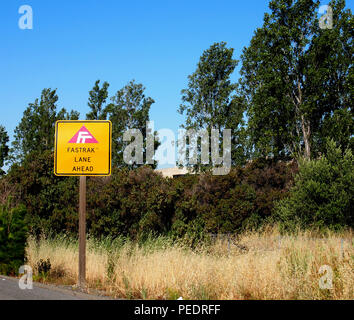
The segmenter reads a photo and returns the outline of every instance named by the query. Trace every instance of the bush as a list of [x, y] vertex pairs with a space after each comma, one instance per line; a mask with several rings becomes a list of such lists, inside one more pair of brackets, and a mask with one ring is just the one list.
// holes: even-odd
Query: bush
[[288, 229], [312, 227], [319, 228], [328, 227], [336, 230], [348, 226], [353, 228], [353, 216], [351, 210], [353, 206], [354, 188], [354, 169], [353, 154], [349, 149], [342, 155], [341, 149], [336, 147], [334, 141], [328, 141], [326, 155], [322, 156], [318, 159], [309, 161], [304, 160], [300, 161], [299, 172], [295, 179], [295, 186], [291, 189], [289, 198], [280, 201], [276, 206], [275, 213], [275, 217], [280, 220], [283, 228]]
[[291, 185], [293, 174], [297, 169], [296, 163], [276, 162], [272, 160], [259, 159], [250, 163], [244, 167], [233, 168], [227, 176], [214, 176], [210, 174], [205, 174], [197, 176], [189, 176], [178, 178], [173, 188], [178, 194], [177, 200], [175, 204], [175, 214], [173, 218], [172, 233], [176, 238], [186, 235], [193, 238], [199, 239], [206, 233], [236, 233], [244, 229], [257, 228], [270, 218], [275, 202], [285, 197]]
[[[194, 242], [209, 233], [234, 233], [246, 228], [256, 228], [270, 217], [275, 202], [285, 197], [292, 181], [292, 176], [296, 169], [296, 163], [277, 162], [270, 160], [260, 159], [247, 164], [245, 167], [234, 167], [227, 176], [215, 176], [208, 174], [182, 176], [174, 179], [166, 179], [148, 167], [142, 167], [133, 170], [114, 168], [110, 177], [88, 177], [87, 182], [87, 231], [90, 235], [100, 237], [109, 235], [114, 238], [120, 235], [134, 239], [143, 239], [147, 234], [164, 235], [168, 234], [177, 237], [187, 236]], [[0, 193], [3, 189], [6, 198], [10, 194], [15, 197], [17, 203], [22, 203], [26, 206], [30, 232], [34, 235], [65, 232], [75, 235], [78, 231], [78, 191], [79, 181], [78, 177], [56, 177], [53, 173], [53, 155], [50, 151], [39, 154], [30, 154], [21, 165], [14, 165], [6, 176], [0, 179]]]
[[10, 206], [11, 197], [6, 205], [0, 205], [0, 273], [9, 274], [16, 274], [20, 266], [24, 264], [27, 229], [25, 221], [26, 208], [21, 205], [12, 209]]
[[22, 165], [13, 165], [4, 180], [2, 184], [6, 183], [10, 185], [17, 186], [12, 194], [16, 199], [17, 203], [23, 203], [26, 207], [29, 227], [29, 231], [33, 234], [38, 235], [42, 233], [57, 232], [64, 230], [71, 232], [77, 232], [78, 228], [78, 195], [79, 183], [77, 177], [58, 177], [54, 175], [54, 169], [53, 152], [48, 151], [41, 153], [32, 153], [28, 155]]
[[169, 230], [173, 213], [174, 195], [171, 191], [171, 184], [169, 180], [156, 173], [150, 167], [142, 167], [135, 170], [119, 169], [115, 168], [111, 177], [103, 178], [90, 178], [88, 182], [88, 192], [87, 196], [88, 204], [88, 228], [93, 236], [102, 236], [111, 235], [114, 237], [121, 235], [130, 237], [135, 239], [142, 237], [150, 233], [161, 234], [165, 233]]

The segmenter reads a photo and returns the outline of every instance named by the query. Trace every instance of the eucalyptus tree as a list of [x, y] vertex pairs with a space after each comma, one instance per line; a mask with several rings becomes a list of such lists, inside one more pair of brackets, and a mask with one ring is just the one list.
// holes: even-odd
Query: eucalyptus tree
[[[212, 45], [206, 50], [202, 54], [197, 65], [196, 71], [188, 77], [188, 88], [181, 90], [182, 98], [182, 103], [179, 109], [179, 113], [186, 116], [186, 121], [182, 128], [189, 130], [191, 129], [196, 130], [205, 129], [209, 132], [213, 129], [218, 129], [220, 134], [221, 140], [223, 129], [232, 129], [231, 139], [232, 141], [232, 163], [242, 163], [245, 159], [245, 154], [244, 145], [245, 133], [243, 116], [245, 104], [242, 97], [237, 94], [237, 84], [231, 81], [231, 77], [239, 61], [233, 58], [234, 48], [228, 48], [226, 42], [220, 42]], [[196, 170], [203, 170], [209, 167], [199, 164], [194, 166]]]
[[244, 48], [242, 56], [241, 81], [243, 95], [247, 104], [248, 126], [255, 156], [284, 157], [298, 155], [308, 158], [323, 150], [326, 138], [330, 136], [346, 147], [350, 142], [353, 129], [353, 113], [352, 109], [353, 93], [353, 16], [350, 10], [345, 8], [345, 0], [334, 0], [330, 2], [327, 12], [327, 24], [318, 15], [320, 1], [298, 0], [271, 0], [269, 6], [271, 12], [265, 14], [263, 26], [256, 30], [249, 46]]

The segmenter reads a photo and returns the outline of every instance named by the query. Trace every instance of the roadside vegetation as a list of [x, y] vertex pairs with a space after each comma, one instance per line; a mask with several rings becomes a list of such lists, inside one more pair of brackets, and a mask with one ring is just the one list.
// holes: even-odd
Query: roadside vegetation
[[[142, 243], [122, 237], [114, 239], [109, 237], [99, 240], [89, 237], [87, 252], [87, 284], [89, 289], [100, 290], [113, 297], [132, 299], [176, 299], [180, 297], [184, 299], [354, 299], [354, 268], [353, 235], [352, 231], [318, 233], [313, 231], [299, 232], [295, 235], [282, 235], [276, 227], [266, 228], [257, 232], [249, 231], [237, 236], [232, 235], [215, 237], [209, 236], [203, 241], [199, 242], [192, 250], [187, 239], [174, 240], [168, 237], [149, 237]], [[31, 236], [28, 241], [27, 252], [28, 263], [34, 269], [36, 281], [70, 285], [77, 284], [78, 260], [78, 243], [76, 239], [63, 235], [48, 238], [43, 236], [37, 240]], [[323, 276], [325, 284], [330, 274], [319, 269], [324, 265], [330, 266], [333, 272], [332, 287], [328, 289], [321, 289], [319, 282]], [[38, 270], [47, 259], [50, 264], [45, 273]]]

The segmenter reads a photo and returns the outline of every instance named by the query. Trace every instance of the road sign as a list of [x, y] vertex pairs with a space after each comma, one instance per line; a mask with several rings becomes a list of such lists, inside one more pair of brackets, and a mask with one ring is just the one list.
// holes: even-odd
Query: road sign
[[60, 120], [56, 122], [55, 143], [54, 170], [55, 175], [60, 176], [109, 176], [111, 173], [111, 147], [112, 125], [110, 121], [102, 120]]
[[79, 201], [79, 259], [78, 286], [85, 289], [86, 275], [86, 176], [107, 176], [111, 174], [111, 147], [112, 125], [110, 121], [102, 120], [60, 120], [56, 122], [55, 133], [54, 173], [58, 176], [80, 176]]

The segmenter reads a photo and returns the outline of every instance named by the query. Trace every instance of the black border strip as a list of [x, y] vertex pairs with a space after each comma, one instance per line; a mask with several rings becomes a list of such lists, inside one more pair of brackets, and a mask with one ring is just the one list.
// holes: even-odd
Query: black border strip
[[[28, 310], [45, 310], [47, 307], [49, 312], [55, 311], [56, 315], [67, 317], [69, 307], [72, 315], [82, 318], [86, 312], [91, 319], [93, 316], [102, 317], [103, 308], [107, 314], [111, 310], [114, 315], [119, 309], [119, 319], [174, 319], [181, 320], [189, 319], [194, 320], [198, 319], [205, 320], [218, 319], [222, 320], [227, 319], [239, 319], [241, 314], [246, 314], [248, 318], [262, 319], [266, 318], [285, 319], [284, 315], [291, 314], [294, 318], [303, 319], [305, 314], [315, 319], [324, 317], [325, 318], [333, 314], [334, 318], [338, 314], [338, 310], [345, 314], [347, 309], [349, 315], [352, 310], [352, 300], [341, 301], [309, 300], [252, 300], [241, 301], [223, 300], [180, 300], [176, 301], [168, 300], [85, 300], [78, 301], [60, 300], [54, 301], [46, 300], [38, 301], [35, 296], [31, 301], [20, 300], [16, 301], [12, 300], [7, 300], [0, 301], [0, 305], [4, 310], [8, 309], [9, 313], [16, 309], [16, 314], [24, 317], [28, 316]], [[216, 312], [212, 311], [217, 308], [212, 308], [209, 314], [189, 314], [183, 310], [183, 314], [179, 310], [180, 305], [185, 306], [189, 306], [189, 310], [196, 305], [200, 306], [204, 305], [211, 306], [215, 305], [220, 306], [220, 311]], [[142, 309], [142, 305], [150, 308], [155, 307], [169, 307], [168, 312], [164, 318], [160, 315], [154, 314], [136, 314], [136, 308]]]

